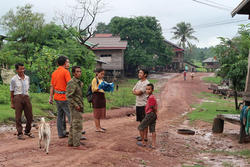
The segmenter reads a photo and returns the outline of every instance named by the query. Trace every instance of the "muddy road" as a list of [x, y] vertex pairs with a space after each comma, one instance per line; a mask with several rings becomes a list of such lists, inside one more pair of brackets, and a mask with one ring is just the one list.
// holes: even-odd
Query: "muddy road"
[[[186, 113], [192, 111], [190, 104], [202, 102], [195, 95], [199, 93], [208, 91], [208, 85], [201, 80], [201, 77], [207, 76], [212, 74], [201, 73], [197, 73], [194, 80], [190, 80], [190, 76], [188, 74], [188, 80], [184, 82], [182, 75], [174, 74], [155, 75], [156, 78], [161, 78], [157, 85], [160, 91], [157, 95], [159, 106], [159, 119], [156, 126], [157, 138], [157, 148], [154, 150], [147, 148], [137, 147], [135, 138], [138, 134], [137, 128], [138, 124], [135, 120], [134, 112], [134, 108], [125, 108], [108, 111], [107, 115], [107, 119], [101, 122], [103, 127], [107, 129], [107, 133], [99, 133], [95, 132], [94, 123], [92, 119], [92, 114], [82, 114], [85, 119], [83, 126], [88, 140], [84, 141], [85, 145], [84, 149], [78, 150], [67, 146], [67, 138], [61, 139], [57, 138], [56, 124], [55, 120], [50, 122], [52, 129], [52, 137], [48, 156], [38, 148], [38, 134], [35, 128], [31, 130], [36, 136], [36, 138], [22, 141], [17, 140], [13, 131], [0, 132], [0, 166], [17, 167], [23, 166], [28, 167], [69, 166], [76, 167], [81, 166], [92, 167], [136, 167], [140, 166], [163, 167], [170, 166], [168, 167], [182, 166], [183, 164], [192, 165], [199, 163], [205, 166], [223, 166], [224, 161], [238, 164], [240, 166], [248, 166], [247, 160], [240, 157], [228, 156], [214, 156], [210, 151], [215, 149], [228, 150], [236, 150], [245, 148], [249, 148], [249, 145], [241, 145], [237, 143], [239, 127], [229, 124], [225, 124], [225, 133], [217, 135], [211, 134], [211, 124], [202, 122], [197, 122], [191, 125], [186, 117]], [[196, 131], [196, 135], [190, 136], [181, 135], [176, 133], [178, 128], [190, 128]], [[151, 141], [151, 136], [149, 136], [149, 144]]]

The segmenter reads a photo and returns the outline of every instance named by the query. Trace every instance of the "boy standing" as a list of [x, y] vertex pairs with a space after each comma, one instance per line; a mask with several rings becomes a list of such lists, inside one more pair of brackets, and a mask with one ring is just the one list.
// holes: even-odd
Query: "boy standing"
[[[136, 94], [136, 121], [141, 122], [145, 116], [145, 108], [147, 101], [146, 87], [149, 82], [147, 79], [148, 73], [148, 71], [141, 69], [143, 70], [139, 70], [138, 77], [140, 79], [134, 87], [132, 92], [135, 96]], [[138, 136], [137, 139], [139, 141], [141, 141], [142, 140], [140, 136]], [[145, 133], [145, 138], [143, 139], [147, 140], [147, 133]]]
[[156, 145], [156, 134], [155, 130], [157, 115], [157, 102], [155, 96], [152, 94], [154, 90], [154, 85], [150, 83], [150, 84], [147, 85], [146, 90], [147, 95], [148, 93], [148, 98], [145, 110], [146, 114], [145, 118], [143, 119], [141, 123], [138, 127], [138, 129], [140, 133], [142, 140], [142, 142], [137, 142], [137, 145], [142, 146], [146, 146], [146, 144], [144, 140], [145, 132], [146, 134], [147, 130], [148, 126], [151, 134], [152, 132], [152, 143], [151, 148], [153, 148], [154, 149]]

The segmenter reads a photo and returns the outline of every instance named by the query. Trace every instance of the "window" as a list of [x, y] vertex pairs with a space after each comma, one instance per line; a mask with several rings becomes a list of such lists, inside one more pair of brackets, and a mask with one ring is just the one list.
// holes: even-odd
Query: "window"
[[109, 62], [111, 62], [112, 56], [111, 54], [102, 54], [104, 55], [100, 55], [100, 60], [104, 61], [108, 63]]

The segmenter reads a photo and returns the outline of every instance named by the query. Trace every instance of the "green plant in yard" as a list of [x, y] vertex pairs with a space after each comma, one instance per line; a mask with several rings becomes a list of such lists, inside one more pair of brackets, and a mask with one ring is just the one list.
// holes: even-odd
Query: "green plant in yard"
[[[195, 110], [188, 114], [188, 117], [191, 121], [200, 120], [208, 122], [212, 122], [214, 118], [215, 118], [217, 114], [227, 113], [228, 114], [239, 114], [239, 111], [236, 111], [234, 108], [234, 103], [231, 101], [234, 99], [223, 99], [218, 96], [211, 93], [206, 93], [204, 92], [196, 96], [200, 97], [198, 98], [203, 98], [203, 102], [200, 104], [194, 104], [193, 103], [192, 108], [195, 108]], [[228, 112], [223, 112], [222, 110], [226, 110]], [[215, 111], [218, 110], [220, 111]]]
[[222, 80], [222, 78], [217, 76], [218, 77], [205, 77], [201, 79], [207, 83], [211, 83], [220, 84]]

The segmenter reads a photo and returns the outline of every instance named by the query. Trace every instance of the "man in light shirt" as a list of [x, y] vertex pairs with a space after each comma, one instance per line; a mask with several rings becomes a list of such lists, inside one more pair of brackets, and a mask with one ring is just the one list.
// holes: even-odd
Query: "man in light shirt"
[[11, 104], [11, 109], [15, 109], [15, 113], [16, 127], [18, 133], [17, 135], [19, 140], [25, 140], [24, 136], [23, 135], [23, 129], [21, 119], [22, 115], [22, 111], [24, 111], [24, 114], [26, 118], [26, 125], [25, 129], [24, 134], [25, 135], [29, 137], [34, 138], [34, 135], [30, 132], [31, 128], [31, 124], [33, 120], [32, 107], [30, 100], [28, 91], [29, 89], [30, 81], [29, 77], [24, 74], [25, 68], [23, 64], [18, 62], [15, 66], [15, 67], [17, 74], [11, 80], [10, 86]]
[[[147, 81], [148, 71], [146, 70], [141, 69], [140, 71], [139, 69], [138, 78], [140, 79], [134, 87], [132, 91], [133, 94], [136, 95], [136, 121], [141, 122], [144, 118], [146, 114], [145, 113], [145, 107], [147, 103], [147, 99], [146, 88], [149, 83], [148, 79]], [[141, 137], [139, 135], [137, 138], [138, 141], [141, 141]], [[147, 133], [145, 133], [145, 141], [147, 141]]]

